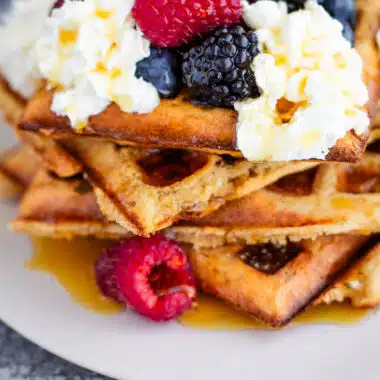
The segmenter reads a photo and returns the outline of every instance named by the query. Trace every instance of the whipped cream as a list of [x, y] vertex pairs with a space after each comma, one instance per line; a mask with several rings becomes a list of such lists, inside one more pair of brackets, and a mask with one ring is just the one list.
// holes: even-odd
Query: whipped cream
[[141, 60], [150, 55], [150, 46], [149, 42], [136, 27], [135, 22], [130, 14], [135, 0], [87, 0], [83, 1], [68, 1], [60, 8], [54, 10], [51, 17], [47, 20], [46, 27], [42, 37], [37, 41], [36, 50], [39, 69], [44, 78], [48, 79], [50, 86], [57, 87], [52, 104], [52, 111], [61, 116], [68, 116], [74, 128], [80, 129], [85, 126], [89, 117], [103, 111], [110, 103], [114, 102], [125, 112], [147, 113], [152, 111], [158, 106], [160, 101], [158, 93], [153, 85], [135, 76], [136, 64]]
[[36, 41], [41, 35], [45, 21], [55, 1], [56, 0], [14, 0], [9, 11], [5, 14], [3, 22], [0, 25], [0, 39], [1, 43], [0, 56], [0, 75], [4, 77], [12, 89], [25, 98], [31, 97], [40, 85], [40, 77], [36, 68], [36, 58], [34, 48]]
[[261, 52], [255, 58], [251, 65], [262, 95], [258, 98], [235, 103], [235, 108], [238, 112], [237, 140], [239, 148], [247, 159], [281, 161], [307, 159], [324, 159], [336, 142], [352, 129], [359, 135], [365, 132], [369, 125], [369, 119], [363, 107], [368, 100], [368, 92], [362, 80], [362, 60], [342, 34], [342, 25], [314, 1], [308, 1], [304, 9], [288, 14], [286, 3], [262, 0], [252, 4], [244, 3], [243, 17], [248, 26], [257, 31]]

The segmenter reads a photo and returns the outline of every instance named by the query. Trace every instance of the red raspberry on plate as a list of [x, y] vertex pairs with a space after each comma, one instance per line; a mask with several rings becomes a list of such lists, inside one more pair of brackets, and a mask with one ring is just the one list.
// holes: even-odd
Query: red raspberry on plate
[[136, 0], [133, 10], [133, 15], [138, 25], [146, 37], [150, 40], [153, 45], [161, 47], [172, 47], [181, 45], [190, 41], [193, 37], [219, 27], [238, 23], [242, 13], [242, 5], [241, 0]]
[[191, 307], [196, 295], [196, 285], [187, 256], [180, 246], [175, 242], [159, 234], [150, 238], [134, 237], [123, 242], [119, 245], [104, 251], [98, 259], [95, 266], [96, 279], [99, 287], [105, 296], [113, 299], [122, 304], [130, 306], [142, 315], [156, 321], [166, 321], [175, 318]]

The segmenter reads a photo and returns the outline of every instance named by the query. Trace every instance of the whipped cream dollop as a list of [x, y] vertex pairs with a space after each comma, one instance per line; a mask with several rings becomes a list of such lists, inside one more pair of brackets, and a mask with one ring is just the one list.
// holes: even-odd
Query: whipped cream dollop
[[247, 159], [281, 161], [307, 159], [324, 159], [329, 151], [348, 131], [353, 130], [359, 135], [365, 132], [370, 124], [364, 106], [368, 100], [367, 89], [362, 79], [362, 60], [356, 51], [343, 36], [341, 23], [334, 19], [320, 6], [314, 1], [308, 1], [303, 9], [288, 14], [286, 3], [262, 0], [251, 4], [245, 3], [243, 17], [248, 26], [257, 31], [261, 52], [254, 59], [252, 66], [261, 93], [260, 97], [235, 103], [235, 108], [238, 112], [237, 140], [239, 148]]
[[1, 43], [0, 56], [0, 74], [8, 83], [13, 90], [25, 98], [31, 97], [40, 85], [41, 79], [36, 66], [36, 57], [34, 47], [36, 41], [41, 35], [45, 21], [55, 1], [56, 0], [13, 0], [10, 8], [2, 18], [0, 25], [0, 39]]
[[147, 113], [152, 111], [158, 106], [160, 101], [158, 92], [153, 85], [135, 76], [136, 64], [141, 60], [150, 55], [150, 43], [136, 26], [131, 14], [132, 8], [134, 4], [134, 0], [88, 0], [84, 1], [66, 1], [62, 7], [54, 10], [51, 16], [47, 21], [45, 30], [42, 37], [37, 41], [36, 50], [39, 69], [41, 73], [56, 90], [52, 104], [52, 111], [61, 116], [68, 116], [74, 128], [79, 130], [85, 126], [89, 117], [101, 113], [110, 103], [114, 102], [125, 112]]

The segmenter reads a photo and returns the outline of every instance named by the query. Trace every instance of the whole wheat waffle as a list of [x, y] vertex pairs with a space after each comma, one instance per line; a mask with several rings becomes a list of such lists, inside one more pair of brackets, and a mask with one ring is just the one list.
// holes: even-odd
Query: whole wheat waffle
[[[249, 247], [261, 248], [260, 255], [265, 253], [261, 249], [274, 246], [291, 248], [287, 255], [289, 260], [296, 257], [279, 270], [281, 260], [277, 260], [277, 272], [271, 275], [264, 274], [244, 263], [236, 253], [241, 251], [244, 244], [227, 245], [213, 249], [199, 249], [186, 247], [192, 260], [195, 272], [204, 289], [226, 300], [236, 306], [268, 320], [273, 324], [282, 324], [306, 305], [313, 297], [318, 295], [326, 286], [330, 285], [334, 274], [350, 261], [351, 254], [369, 238], [356, 235], [344, 235], [346, 236], [320, 237], [313, 241], [305, 240], [296, 244], [284, 239], [281, 243], [269, 238], [270, 246], [260, 243]], [[9, 226], [14, 230], [34, 235], [55, 238], [72, 238], [76, 236], [89, 236], [103, 238], [119, 239], [131, 236], [129, 232], [116, 224], [107, 222], [98, 209], [94, 195], [89, 184], [79, 177], [71, 180], [60, 179], [41, 170], [23, 198], [20, 209], [20, 216]], [[380, 302], [380, 289], [377, 285], [378, 271], [380, 260], [380, 250], [377, 246], [366, 256], [355, 264], [346, 275], [322, 296], [314, 303], [340, 301], [351, 298], [354, 306], [374, 306]], [[359, 279], [363, 285], [362, 291], [348, 292], [346, 288], [347, 281], [358, 281], [357, 273], [361, 273]], [[247, 280], [242, 283], [243, 276], [239, 277], [240, 272]], [[249, 256], [245, 253], [242, 257], [248, 260]], [[168, 228], [166, 235], [173, 235]]]
[[[380, 101], [379, 99], [376, 115], [372, 123], [371, 131], [370, 136], [370, 142], [372, 142], [380, 139]], [[380, 47], [379, 49], [379, 62], [380, 60]]]
[[[128, 145], [149, 148], [161, 148], [195, 150], [218, 154], [227, 154], [237, 157], [241, 157], [241, 153], [237, 148], [236, 128], [237, 116], [235, 111], [194, 105], [185, 100], [184, 95], [173, 100], [162, 100], [160, 106], [150, 114], [130, 114], [123, 112], [115, 105], [111, 105], [101, 114], [91, 117], [87, 126], [83, 131], [77, 132], [71, 127], [67, 119], [56, 115], [49, 109], [52, 99], [52, 92], [44, 91], [39, 93], [29, 102], [20, 125], [21, 129], [33, 132], [46, 137], [55, 138], [96, 137], [111, 140], [121, 145]], [[358, 160], [365, 148], [367, 136], [357, 136], [351, 131], [332, 148], [326, 158], [327, 160], [353, 162]]]
[[4, 79], [0, 76], [0, 109], [5, 119], [8, 123], [12, 125], [16, 125], [19, 121], [23, 113], [26, 102], [22, 97], [11, 90]]
[[[72, 138], [76, 136], [89, 136], [112, 140], [122, 145], [135, 145], [151, 148], [170, 148], [190, 150], [198, 150], [220, 154], [226, 153], [236, 156], [240, 156], [237, 146], [236, 132], [237, 112], [230, 110], [193, 105], [186, 98], [186, 93], [173, 100], [163, 100], [158, 108], [150, 114], [139, 115], [122, 112], [116, 105], [109, 106], [104, 112], [90, 118], [87, 127], [79, 133], [75, 132], [67, 118], [58, 117], [50, 109], [53, 93], [49, 91], [42, 91], [34, 97], [28, 105], [21, 122], [21, 128], [46, 136], [54, 138]], [[368, 84], [371, 100], [369, 104], [369, 113], [373, 114], [378, 97], [380, 76], [380, 71], [375, 40], [376, 32], [379, 26], [380, 5], [378, 0], [357, 1], [358, 19], [355, 37], [355, 44], [364, 61], [364, 80]], [[367, 136], [357, 136], [351, 131], [332, 148], [325, 159], [338, 161], [355, 162], [359, 160], [365, 148]]]
[[280, 238], [286, 236], [294, 240], [305, 238], [313, 238], [322, 234], [333, 234], [356, 231], [364, 233], [380, 232], [380, 154], [376, 152], [367, 152], [361, 162], [357, 164], [324, 164], [304, 172], [284, 177], [275, 183], [261, 190], [229, 203], [213, 213], [202, 218], [188, 218], [188, 221], [172, 228], [173, 237], [180, 241], [209, 246], [215, 246], [231, 243], [250, 243], [270, 237]]
[[41, 169], [35, 177], [32, 183], [24, 195], [20, 204], [20, 215], [11, 225], [12, 229], [33, 235], [46, 236], [54, 238], [60, 238], [64, 237], [69, 238], [76, 236], [95, 236], [101, 238], [116, 238], [125, 237], [129, 235], [128, 231], [115, 224], [107, 222], [100, 211], [96, 202], [95, 195], [90, 184], [80, 176], [74, 177], [70, 179], [62, 179]]
[[19, 196], [31, 182], [35, 174], [37, 169], [41, 166], [41, 162], [38, 156], [30, 149], [24, 146], [19, 146], [0, 153], [0, 198], [3, 199], [14, 198]]
[[227, 245], [221, 247], [188, 251], [193, 270], [200, 286], [205, 292], [215, 295], [235, 307], [249, 313], [273, 326], [283, 326], [299, 313], [333, 281], [336, 276], [355, 256], [368, 239], [362, 235], [347, 235], [322, 236], [314, 240], [303, 240], [297, 243], [286, 242], [283, 244], [271, 243], [251, 245]]
[[2, 79], [0, 75], [0, 111], [2, 112], [6, 122], [13, 126], [16, 133], [20, 139], [42, 157], [48, 168], [63, 177], [69, 177], [80, 172], [82, 168], [79, 162], [75, 161], [57, 142], [26, 131], [21, 131], [16, 127], [24, 110], [27, 101], [11, 90], [4, 79]]
[[171, 225], [188, 214], [200, 216], [209, 213], [221, 206], [229, 199], [234, 199], [261, 188], [285, 175], [318, 165], [312, 162], [258, 164], [243, 160], [238, 160], [204, 153], [174, 150], [149, 150], [118, 146], [111, 142], [99, 141], [95, 139], [76, 139], [62, 142], [67, 150], [79, 161], [83, 164], [84, 170], [94, 187], [99, 206], [106, 217], [135, 233], [141, 235], [148, 235]]
[[334, 302], [343, 302], [348, 301], [355, 307], [376, 307], [380, 302], [380, 244], [378, 243], [362, 258], [341, 277], [338, 282], [333, 285], [322, 295], [314, 302], [315, 304], [324, 303], [330, 304]]

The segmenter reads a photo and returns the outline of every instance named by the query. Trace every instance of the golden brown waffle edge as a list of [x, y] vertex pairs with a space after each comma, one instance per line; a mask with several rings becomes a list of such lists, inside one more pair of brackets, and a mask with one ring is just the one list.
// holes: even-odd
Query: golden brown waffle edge
[[[84, 170], [94, 187], [99, 206], [106, 217], [137, 234], [148, 235], [171, 225], [188, 214], [198, 217], [212, 212], [231, 199], [237, 198], [268, 185], [285, 175], [316, 166], [316, 162], [254, 163], [244, 160], [239, 160], [213, 155], [184, 151], [150, 151], [127, 147], [119, 147], [112, 143], [93, 139], [83, 138], [63, 142], [66, 149], [83, 164]], [[172, 183], [166, 181], [177, 174], [186, 173]], [[164, 184], [151, 182], [159, 173]], [[150, 162], [147, 166], [146, 161]]]
[[[356, 248], [370, 237], [347, 234], [340, 236], [320, 237], [314, 240], [302, 240], [298, 242], [302, 249], [302, 255], [297, 254], [295, 259], [288, 264], [271, 278], [267, 277], [237, 258], [236, 253], [247, 247], [246, 243], [221, 245], [215, 248], [190, 248], [189, 254], [193, 262], [195, 273], [202, 281], [204, 289], [228, 301], [236, 307], [243, 309], [276, 325], [285, 323], [315, 296], [322, 291], [325, 286], [330, 285], [334, 274], [349, 262], [349, 258], [356, 252]], [[92, 236], [102, 238], [120, 239], [131, 236], [129, 232], [116, 224], [107, 222], [98, 209], [94, 195], [88, 183], [79, 177], [69, 180], [60, 179], [42, 170], [37, 176], [22, 200], [19, 217], [11, 224], [12, 229], [38, 236], [45, 236], [55, 238], [71, 238], [77, 236]], [[380, 261], [380, 249], [370, 251], [369, 255], [352, 267], [353, 273], [362, 273], [361, 280], [365, 285], [364, 291], [354, 294], [343, 293], [345, 297], [331, 296], [331, 289], [326, 292], [320, 302], [352, 300], [354, 306], [359, 306], [365, 302], [368, 306], [368, 289], [373, 289], [371, 293], [372, 307], [380, 298], [379, 288], [366, 285], [375, 283], [379, 275], [380, 266], [370, 264]], [[281, 279], [291, 278], [295, 277], [290, 282], [302, 287], [302, 292], [297, 292], [281, 287]], [[254, 278], [258, 286], [252, 289], [253, 285], [248, 280], [245, 287], [237, 281], [231, 281], [240, 273], [244, 273], [243, 278]], [[262, 304], [258, 305], [264, 287], [271, 290], [268, 301], [268, 306], [263, 309]], [[291, 242], [285, 237], [281, 241], [269, 236], [266, 242], [276, 246], [286, 246]], [[288, 303], [275, 304], [276, 294], [283, 294]], [[347, 280], [344, 278], [333, 286], [340, 289]], [[265, 243], [259, 240], [251, 245], [255, 246]], [[164, 231], [169, 237], [173, 234], [169, 229]], [[270, 288], [267, 284], [278, 285]], [[351, 272], [347, 272], [347, 276], [352, 277]], [[219, 269], [213, 272], [214, 267]], [[186, 244], [187, 250], [190, 245]]]
[[27, 187], [31, 182], [36, 172], [37, 168], [41, 166], [41, 162], [39, 158], [32, 150], [25, 146], [17, 146], [0, 153], [0, 199], [6, 199], [17, 198]]
[[17, 135], [25, 144], [29, 146], [38, 154], [42, 157], [46, 166], [58, 175], [62, 177], [69, 177], [79, 173], [82, 168], [79, 162], [74, 159], [61, 147], [59, 143], [29, 132], [19, 130], [17, 126], [26, 105], [26, 100], [10, 89], [6, 81], [0, 76], [0, 111], [2, 112], [6, 122], [13, 126], [14, 130]]
[[[227, 153], [234, 156], [241, 156], [237, 149], [236, 132], [237, 115], [235, 111], [194, 105], [186, 100], [186, 94], [182, 94], [173, 100], [162, 100], [160, 106], [150, 114], [139, 115], [122, 112], [116, 105], [109, 106], [104, 112], [90, 118], [88, 125], [81, 133], [76, 133], [70, 124], [67, 118], [57, 117], [50, 109], [53, 92], [49, 91], [41, 91], [30, 102], [23, 116], [20, 128], [42, 135], [57, 139], [64, 138], [74, 139], [85, 136], [111, 140], [119, 144], [137, 146], [148, 148], [170, 148], [205, 151], [210, 153], [223, 154]], [[379, 18], [380, 10], [377, 0], [357, 1], [358, 19], [355, 35], [355, 44], [364, 61], [364, 79], [369, 88], [370, 100], [368, 107], [369, 114], [373, 116], [379, 96], [380, 80], [380, 70], [375, 41], [375, 34], [379, 26]], [[332, 161], [357, 162], [364, 152], [368, 135], [357, 136], [351, 131], [332, 148], [326, 159]]]

